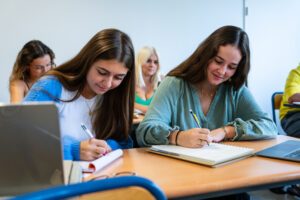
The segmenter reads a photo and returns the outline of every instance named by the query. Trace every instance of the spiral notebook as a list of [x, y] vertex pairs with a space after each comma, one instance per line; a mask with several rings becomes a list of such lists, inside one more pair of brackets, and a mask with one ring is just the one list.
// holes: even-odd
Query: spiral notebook
[[244, 147], [240, 147], [229, 145], [222, 144], [218, 143], [210, 143], [209, 146], [205, 146], [201, 148], [188, 148], [180, 146], [170, 145], [154, 145], [148, 150], [152, 153], [155, 153], [176, 158], [205, 165], [212, 167], [216, 167], [236, 161], [254, 155], [254, 149]]

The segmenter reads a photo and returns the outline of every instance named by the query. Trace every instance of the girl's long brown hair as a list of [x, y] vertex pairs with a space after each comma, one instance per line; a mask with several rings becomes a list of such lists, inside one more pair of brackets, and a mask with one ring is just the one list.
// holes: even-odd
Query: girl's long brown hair
[[128, 138], [131, 128], [133, 117], [134, 94], [135, 78], [134, 49], [130, 37], [126, 34], [116, 29], [106, 29], [97, 33], [81, 50], [75, 57], [58, 67], [48, 72], [47, 75], [53, 75], [57, 77], [65, 88], [70, 91], [77, 91], [76, 95], [70, 101], [76, 100], [81, 94], [84, 88], [85, 84], [87, 84], [86, 77], [89, 70], [93, 63], [100, 60], [111, 60], [113, 59], [125, 64], [125, 65], [129, 70], [122, 82], [118, 87], [105, 93], [102, 99], [96, 103], [96, 106], [92, 116], [92, 120], [93, 128], [96, 134], [96, 138], [101, 139], [107, 139], [109, 138], [119, 140]]
[[236, 89], [240, 88], [246, 81], [250, 68], [250, 57], [249, 40], [247, 35], [245, 31], [238, 27], [232, 26], [225, 26], [220, 28], [215, 31], [199, 45], [192, 55], [179, 65], [168, 73], [169, 76], [174, 76], [179, 77], [193, 84], [196, 84], [205, 80], [207, 75], [207, 68], [210, 62], [217, 54], [220, 46], [224, 46], [228, 44], [235, 46], [241, 51], [242, 58], [234, 75], [231, 80], [226, 83], [231, 85]]

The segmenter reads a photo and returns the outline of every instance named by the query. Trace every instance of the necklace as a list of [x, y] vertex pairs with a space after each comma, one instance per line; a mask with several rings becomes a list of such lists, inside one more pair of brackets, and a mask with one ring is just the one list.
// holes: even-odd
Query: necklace
[[91, 115], [92, 117], [92, 113], [93, 115], [92, 107], [86, 98], [84, 98], [84, 101], [89, 111], [88, 113], [90, 117]]

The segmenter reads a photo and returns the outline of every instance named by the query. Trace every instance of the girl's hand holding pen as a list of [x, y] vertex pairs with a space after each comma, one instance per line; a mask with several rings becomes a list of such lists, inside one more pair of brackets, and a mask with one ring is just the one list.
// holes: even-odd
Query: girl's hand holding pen
[[94, 136], [90, 130], [89, 130], [82, 122], [81, 127], [86, 134], [90, 139], [88, 140], [82, 141], [80, 144], [80, 159], [83, 160], [91, 161], [96, 159], [112, 151], [110, 147], [105, 140], [103, 140], [95, 139]]
[[80, 159], [82, 160], [91, 161], [103, 156], [104, 155], [112, 151], [110, 147], [105, 140], [101, 140], [93, 138], [92, 138], [81, 142], [80, 143]]
[[[195, 123], [198, 128], [203, 130], [202, 133], [203, 131], [202, 135], [203, 133], [208, 134], [209, 134], [210, 131], [207, 129], [202, 129], [200, 123], [200, 121], [197, 116], [193, 111], [191, 108], [189, 111]], [[210, 144], [208, 143], [212, 140], [210, 138], [206, 136], [206, 138], [205, 139], [201, 139], [195, 138], [198, 140], [200, 140], [200, 147], [205, 146], [201, 143], [204, 142], [208, 145]], [[200, 135], [201, 133], [201, 132], [200, 130]], [[207, 132], [208, 130], [208, 133]]]
[[209, 129], [203, 128], [195, 128], [184, 131], [180, 131], [179, 133], [175, 133], [178, 131], [174, 131], [173, 136], [174, 145], [176, 142], [174, 137], [176, 137], [176, 134], [180, 134], [178, 135], [177, 136], [177, 145], [178, 145], [191, 148], [198, 148], [209, 144], [212, 140], [213, 139], [209, 136], [210, 132]]

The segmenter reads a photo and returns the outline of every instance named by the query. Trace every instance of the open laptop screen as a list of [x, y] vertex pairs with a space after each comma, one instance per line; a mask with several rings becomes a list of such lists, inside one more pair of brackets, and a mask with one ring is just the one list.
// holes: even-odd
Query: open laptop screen
[[280, 159], [293, 161], [300, 162], [300, 140], [289, 140], [284, 142], [265, 149], [256, 153], [256, 155], [267, 157]]
[[57, 107], [53, 104], [43, 103], [41, 104], [26, 104], [4, 105], [0, 106], [0, 152], [1, 156], [0, 183], [0, 196], [14, 195], [32, 191], [60, 184], [64, 184], [62, 145], [60, 139], [60, 131]]

